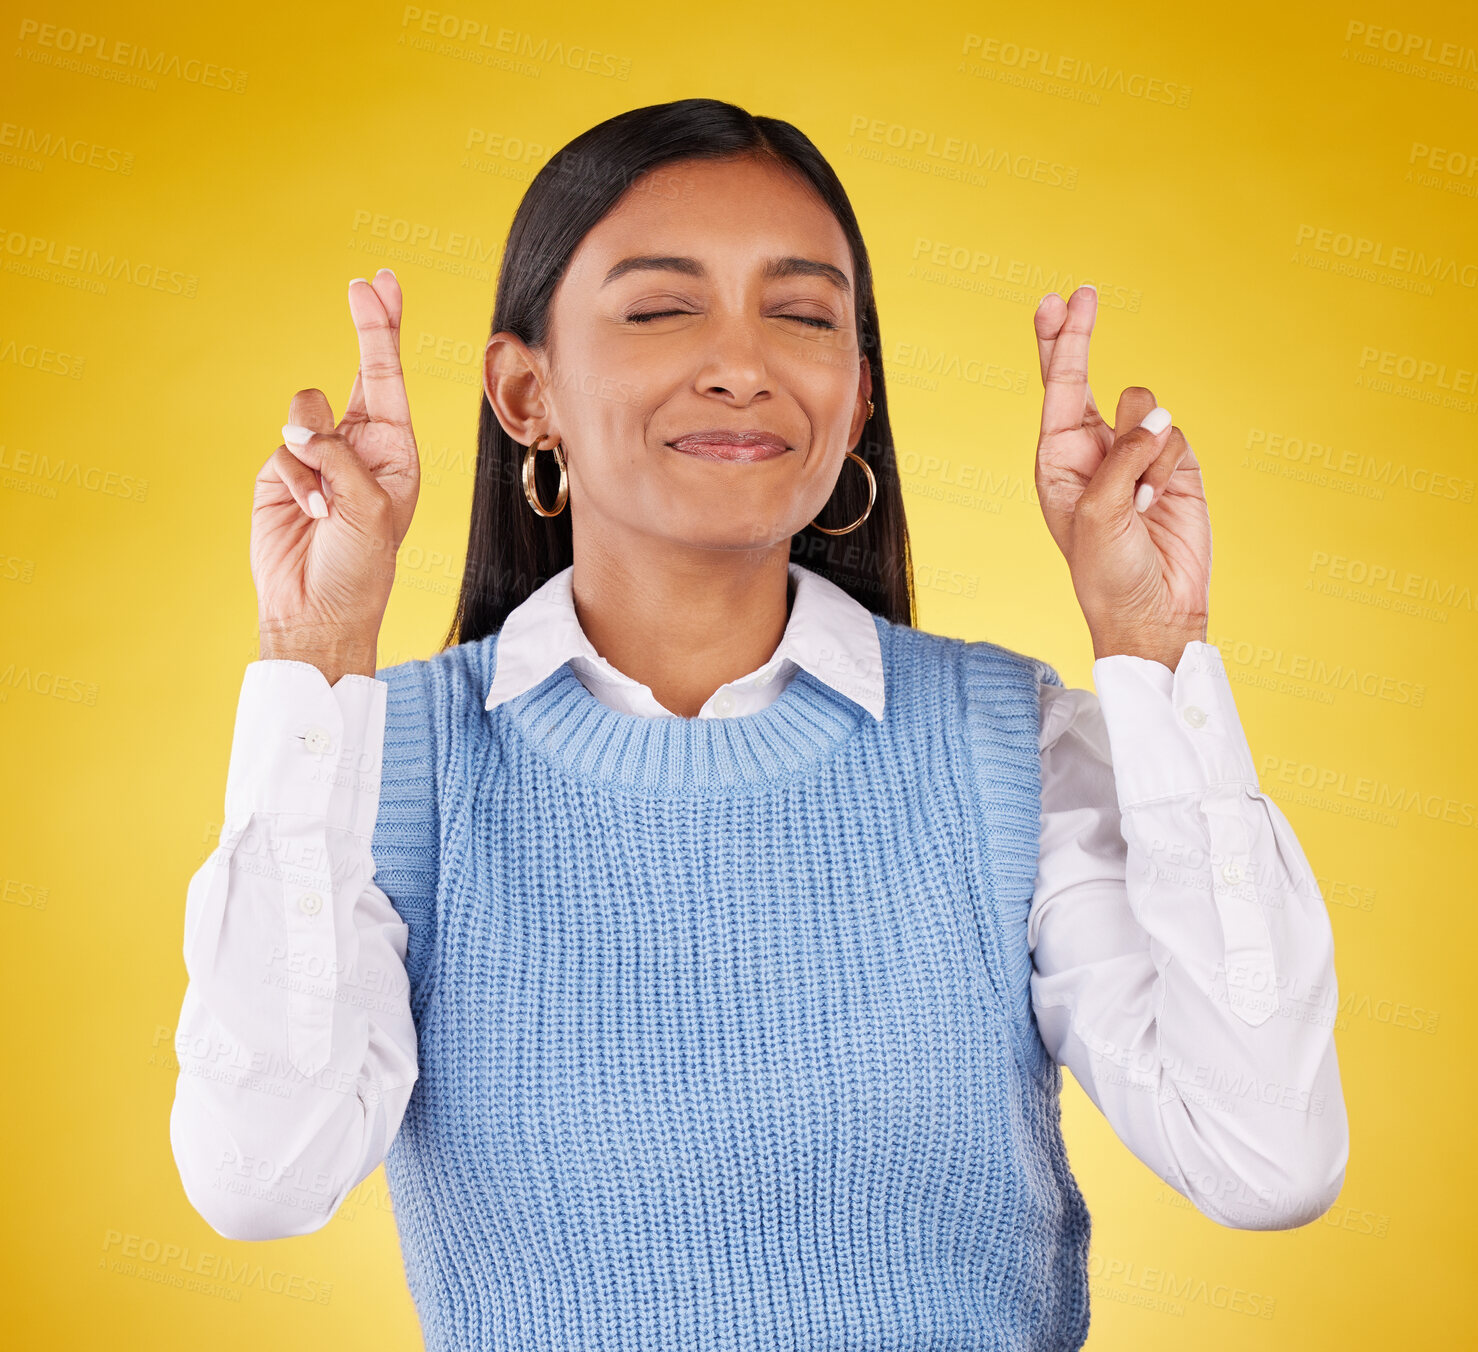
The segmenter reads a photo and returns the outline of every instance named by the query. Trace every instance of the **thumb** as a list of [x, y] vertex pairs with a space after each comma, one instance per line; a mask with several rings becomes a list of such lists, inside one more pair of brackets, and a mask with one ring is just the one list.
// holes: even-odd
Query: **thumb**
[[1134, 512], [1136, 491], [1141, 477], [1158, 459], [1170, 434], [1171, 413], [1157, 404], [1139, 424], [1116, 438], [1082, 495], [1079, 506], [1087, 506], [1111, 519], [1121, 518], [1123, 513]]
[[[288, 421], [283, 427], [284, 442], [295, 455], [314, 433], [333, 433], [336, 425], [331, 406], [324, 392], [314, 386], [297, 391], [290, 402]], [[331, 495], [332, 486], [325, 474], [318, 475], [325, 499]], [[320, 464], [315, 459], [309, 467], [319, 472]]]
[[295, 456], [318, 474], [326, 502], [336, 502], [338, 512], [351, 518], [364, 515], [373, 497], [383, 492], [352, 447], [338, 433], [318, 431], [289, 422], [282, 427], [284, 442]]

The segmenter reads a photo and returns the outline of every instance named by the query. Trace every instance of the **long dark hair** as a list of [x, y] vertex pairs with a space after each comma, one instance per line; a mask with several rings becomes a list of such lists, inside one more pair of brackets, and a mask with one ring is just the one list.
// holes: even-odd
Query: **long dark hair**
[[[813, 143], [790, 122], [753, 115], [728, 101], [692, 98], [628, 110], [582, 133], [555, 154], [532, 181], [514, 217], [503, 252], [490, 334], [508, 330], [536, 349], [546, 344], [552, 295], [579, 243], [639, 178], [666, 163], [684, 159], [764, 156], [804, 177], [830, 209], [847, 236], [854, 265], [859, 348], [871, 365], [874, 412], [855, 451], [870, 465], [877, 482], [877, 498], [867, 521], [846, 535], [830, 536], [808, 525], [791, 539], [791, 559], [827, 577], [874, 613], [910, 627], [915, 623], [911, 558], [889, 415], [870, 262], [854, 212], [837, 175]], [[551, 576], [573, 563], [570, 512], [546, 519], [533, 512], [522, 490], [522, 463], [526, 450], [503, 430], [483, 390], [468, 548], [457, 608], [443, 647], [480, 640], [501, 627], [509, 612]], [[847, 458], [823, 515], [825, 525], [838, 528], [860, 517], [867, 505], [867, 486], [861, 468]], [[552, 455], [540, 453], [536, 467], [539, 501], [553, 503], [559, 475]]]

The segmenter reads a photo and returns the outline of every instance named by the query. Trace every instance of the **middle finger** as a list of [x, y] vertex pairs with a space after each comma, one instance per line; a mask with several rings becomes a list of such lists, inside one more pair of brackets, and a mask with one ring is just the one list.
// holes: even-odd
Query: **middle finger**
[[370, 419], [409, 427], [410, 416], [399, 352], [399, 321], [401, 298], [397, 281], [388, 269], [380, 269], [367, 292], [360, 288], [361, 279], [356, 278], [348, 287], [349, 306], [359, 337], [361, 355], [357, 383], [362, 384], [362, 404]]
[[[1068, 304], [1055, 292], [1048, 292], [1033, 316], [1039, 354], [1040, 372], [1045, 390], [1054, 352], [1067, 312]], [[1112, 435], [1103, 419], [1084, 371], [1084, 384], [1086, 396], [1081, 424], [1093, 430], [1104, 450], [1111, 444]], [[1059, 303], [1063, 309], [1058, 314]]]

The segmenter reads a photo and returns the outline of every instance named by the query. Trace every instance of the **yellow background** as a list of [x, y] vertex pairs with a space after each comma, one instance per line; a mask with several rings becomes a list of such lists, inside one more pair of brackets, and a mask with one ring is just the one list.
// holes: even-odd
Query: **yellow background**
[[[1337, 1042], [1353, 1137], [1346, 1186], [1331, 1213], [1296, 1232], [1236, 1232], [1205, 1219], [1128, 1153], [1070, 1075], [1063, 1091], [1067, 1147], [1094, 1217], [1092, 1349], [1454, 1347], [1470, 1336], [1472, 1137], [1473, 780], [1475, 305], [1478, 277], [1478, 27], [1470, 5], [975, 5], [495, 6], [463, 0], [441, 14], [511, 32], [527, 53], [423, 35], [404, 7], [76, 3], [13, 7], [0, 63], [0, 558], [6, 1050], [4, 1297], [16, 1347], [418, 1348], [382, 1169], [313, 1237], [256, 1245], [221, 1240], [186, 1203], [167, 1140], [186, 884], [217, 838], [239, 681], [258, 650], [247, 550], [252, 483], [299, 387], [321, 386], [341, 413], [358, 357], [344, 292], [350, 278], [392, 265], [405, 288], [403, 353], [426, 477], [383, 634], [381, 665], [433, 652], [451, 616], [466, 535], [480, 371], [501, 242], [524, 187], [551, 152], [593, 123], [633, 106], [704, 94], [795, 122], [829, 155], [852, 197], [872, 254], [926, 630], [1000, 642], [1053, 660], [1069, 685], [1091, 685], [1092, 647], [1031, 486], [1041, 389], [1031, 316], [1040, 295], [1091, 279], [1102, 289], [1090, 379], [1108, 409], [1124, 385], [1147, 384], [1185, 431], [1203, 466], [1215, 533], [1211, 638], [1220, 643], [1264, 786], [1293, 823], [1330, 905], [1342, 1004]], [[82, 36], [150, 48], [171, 64], [154, 76], [68, 51]], [[229, 1255], [240, 1275], [202, 1294], [177, 1283], [202, 1252]], [[375, 218], [434, 233], [415, 249], [376, 235]], [[130, 268], [102, 277], [90, 252]], [[1423, 276], [1412, 255], [1450, 265]]]

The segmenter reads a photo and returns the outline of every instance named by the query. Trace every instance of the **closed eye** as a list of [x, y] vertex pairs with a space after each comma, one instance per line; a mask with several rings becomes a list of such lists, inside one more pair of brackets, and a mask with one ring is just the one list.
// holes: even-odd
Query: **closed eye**
[[[694, 313], [677, 310], [667, 310], [669, 311], [645, 312], [627, 316], [627, 322], [638, 323], [672, 315], [689, 314]], [[813, 317], [794, 315], [779, 315], [778, 318], [793, 319], [817, 327], [827, 329], [835, 329], [836, 325], [824, 320]]]

